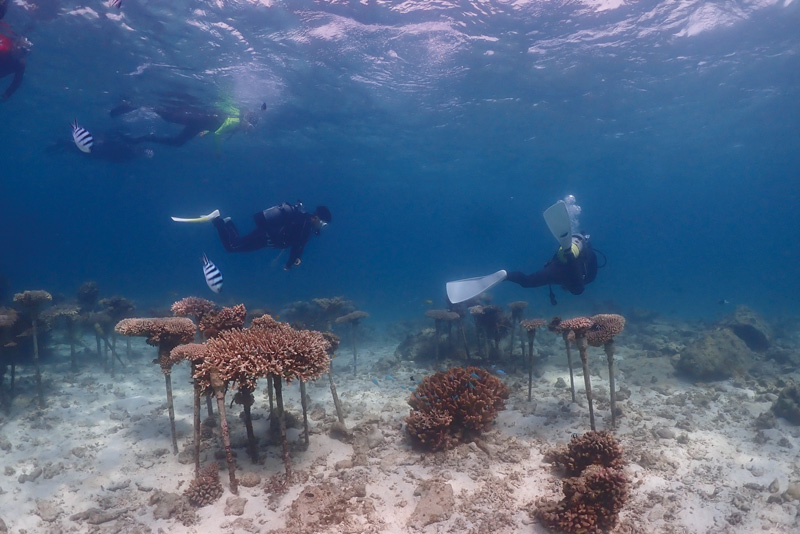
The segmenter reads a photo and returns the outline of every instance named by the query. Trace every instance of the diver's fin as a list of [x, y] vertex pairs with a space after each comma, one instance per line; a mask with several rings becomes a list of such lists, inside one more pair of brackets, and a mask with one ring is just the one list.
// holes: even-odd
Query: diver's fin
[[194, 223], [198, 223], [207, 222], [212, 220], [220, 216], [219, 210], [215, 210], [207, 215], [195, 218], [185, 218], [171, 217], [173, 221], [177, 222]]
[[570, 217], [565, 202], [560, 200], [544, 211], [543, 216], [551, 232], [564, 250], [570, 249], [572, 245], [572, 235]]
[[506, 279], [507, 273], [505, 270], [500, 270], [492, 274], [484, 276], [447, 282], [446, 286], [446, 290], [449, 301], [454, 304], [466, 301], [477, 296], [498, 284]]

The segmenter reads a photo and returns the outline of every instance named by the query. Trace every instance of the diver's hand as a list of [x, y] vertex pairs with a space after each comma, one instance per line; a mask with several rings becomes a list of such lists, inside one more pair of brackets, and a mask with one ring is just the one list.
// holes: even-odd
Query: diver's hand
[[301, 259], [299, 258], [297, 258], [294, 263], [293, 266], [296, 267], [300, 265], [301, 263]]
[[284, 266], [284, 270], [287, 271], [294, 267], [296, 267], [300, 265], [301, 264], [301, 260], [302, 259], [298, 258], [290, 265], [288, 265], [288, 264]]

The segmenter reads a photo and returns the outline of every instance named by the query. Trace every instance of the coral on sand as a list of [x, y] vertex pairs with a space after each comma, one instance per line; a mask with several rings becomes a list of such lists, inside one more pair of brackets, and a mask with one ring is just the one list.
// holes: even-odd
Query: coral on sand
[[[213, 388], [218, 402], [223, 435], [226, 444], [232, 492], [236, 493], [236, 483], [225, 418], [224, 400], [225, 390], [228, 386], [238, 388], [242, 396], [254, 391], [258, 378], [270, 378], [276, 393], [287, 476], [289, 480], [290, 467], [281, 389], [281, 380], [314, 380], [329, 369], [330, 359], [328, 352], [331, 343], [320, 333], [306, 330], [297, 330], [286, 324], [275, 321], [272, 317], [266, 315], [252, 321], [250, 328], [226, 330], [206, 342], [206, 356], [196, 366], [194, 376], [201, 388]], [[249, 407], [245, 404], [245, 416], [251, 453], [255, 447], [252, 425], [249, 421]]]
[[417, 387], [408, 402], [412, 409], [406, 419], [407, 431], [413, 443], [424, 449], [435, 451], [449, 449], [463, 441], [467, 441], [484, 430], [496, 417], [500, 410], [505, 409], [505, 400], [509, 395], [509, 391], [504, 383], [484, 370], [476, 367], [455, 367], [424, 378]]
[[593, 465], [586, 468], [580, 475], [563, 480], [564, 497], [560, 502], [544, 501], [537, 503], [534, 514], [546, 527], [570, 534], [598, 534], [609, 531], [617, 524], [618, 516], [628, 497], [628, 482], [623, 472], [617, 469]]
[[574, 435], [566, 448], [552, 451], [548, 454], [548, 458], [555, 464], [562, 465], [569, 476], [574, 476], [581, 473], [588, 465], [597, 465], [619, 469], [625, 465], [622, 447], [613, 435], [606, 431], [591, 431], [581, 435]]
[[574, 436], [566, 450], [551, 452], [551, 459], [556, 463], [564, 466], [568, 477], [563, 482], [564, 498], [558, 502], [543, 500], [536, 503], [533, 515], [549, 528], [571, 534], [586, 534], [607, 532], [616, 525], [619, 513], [627, 500], [629, 483], [622, 470], [625, 464], [621, 447], [614, 437], [605, 431], [597, 432], [592, 431], [580, 436]]
[[209, 505], [217, 501], [223, 495], [223, 488], [220, 481], [219, 472], [219, 467], [214, 461], [200, 471], [197, 477], [191, 481], [184, 494], [192, 505], [199, 507]]

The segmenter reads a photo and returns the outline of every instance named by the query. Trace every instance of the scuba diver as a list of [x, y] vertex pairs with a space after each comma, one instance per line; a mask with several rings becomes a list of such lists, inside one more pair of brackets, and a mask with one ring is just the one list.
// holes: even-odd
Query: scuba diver
[[[219, 151], [223, 135], [231, 135], [239, 131], [251, 132], [258, 123], [258, 114], [251, 111], [245, 112], [233, 106], [222, 108], [209, 109], [187, 94], [155, 108], [145, 108], [156, 114], [166, 122], [183, 126], [182, 130], [175, 136], [165, 136], [152, 133], [128, 139], [132, 143], [154, 143], [179, 147], [196, 137], [203, 136], [213, 132], [216, 145]], [[132, 112], [141, 108], [125, 102], [110, 111], [110, 116], [115, 117]]]
[[[578, 230], [578, 220], [581, 210], [573, 195], [569, 195], [547, 209], [543, 215], [550, 231], [561, 245], [558, 250], [542, 269], [529, 275], [516, 271], [501, 270], [489, 275], [448, 282], [446, 286], [448, 298], [453, 305], [472, 299], [503, 281], [513, 282], [525, 288], [558, 285], [576, 296], [582, 294], [586, 285], [595, 280], [598, 267], [597, 257], [587, 234]], [[550, 286], [550, 301], [554, 306], [558, 303]]]
[[[527, 275], [519, 271], [508, 272], [505, 280], [527, 288], [540, 287], [546, 285], [550, 286], [549, 297], [552, 305], [558, 304], [551, 286], [557, 284], [575, 296], [583, 293], [586, 285], [595, 280], [598, 267], [597, 258], [589, 239], [589, 235], [578, 230], [578, 220], [581, 210], [573, 195], [567, 195], [562, 202], [566, 208], [567, 220], [564, 216], [562, 207], [553, 211], [556, 226], [563, 225], [558, 238], [562, 245], [542, 269], [531, 274]], [[554, 230], [553, 220], [548, 218], [547, 211], [545, 217], [549, 227]], [[561, 206], [558, 202], [555, 206]]]
[[4, 101], [9, 99], [21, 85], [25, 71], [25, 58], [30, 50], [31, 44], [24, 36], [14, 37], [8, 35], [0, 34], [0, 79], [13, 73], [13, 78], [10, 85], [0, 96], [0, 100]]
[[332, 219], [330, 210], [324, 206], [318, 206], [311, 215], [305, 211], [301, 202], [291, 205], [285, 202], [279, 205], [258, 212], [253, 215], [256, 228], [247, 235], [241, 236], [230, 218], [222, 218], [218, 209], [200, 218], [187, 219], [172, 217], [175, 222], [212, 222], [217, 230], [224, 248], [229, 252], [248, 252], [265, 248], [290, 249], [289, 257], [283, 269], [288, 270], [301, 264], [301, 258], [305, 247], [312, 234], [319, 236], [321, 231]]

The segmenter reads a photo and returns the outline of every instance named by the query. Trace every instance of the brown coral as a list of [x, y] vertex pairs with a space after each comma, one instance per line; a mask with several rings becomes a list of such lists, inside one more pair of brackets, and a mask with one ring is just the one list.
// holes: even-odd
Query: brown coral
[[614, 437], [606, 431], [596, 432], [592, 431], [580, 436], [574, 436], [566, 449], [551, 453], [551, 459], [556, 463], [564, 466], [569, 477], [563, 483], [564, 498], [560, 502], [542, 501], [537, 503], [533, 515], [548, 527], [570, 534], [585, 534], [606, 532], [616, 525], [618, 515], [627, 500], [629, 483], [622, 470], [625, 465], [622, 448]]
[[566, 472], [570, 477], [581, 473], [588, 465], [597, 465], [619, 469], [624, 466], [623, 451], [621, 446], [614, 436], [606, 431], [591, 431], [579, 436], [575, 434], [565, 449], [554, 451], [550, 455], [553, 462], [564, 466]]
[[589, 318], [593, 323], [592, 327], [586, 332], [586, 338], [589, 345], [595, 347], [600, 347], [613, 340], [623, 329], [625, 325], [625, 318], [617, 314], [598, 314]]
[[456, 367], [424, 378], [410, 398], [408, 402], [412, 409], [406, 420], [408, 433], [414, 443], [428, 450], [441, 450], [449, 448], [461, 441], [467, 441], [484, 430], [496, 417], [500, 410], [505, 409], [505, 400], [509, 395], [509, 391], [504, 383], [484, 370], [476, 367]]
[[230, 308], [225, 307], [219, 310], [213, 310], [206, 313], [199, 320], [198, 327], [206, 339], [213, 338], [223, 331], [243, 327], [246, 319], [246, 308], [242, 303]]
[[184, 494], [193, 506], [200, 507], [212, 504], [218, 500], [223, 494], [223, 489], [219, 475], [219, 467], [214, 461], [200, 471], [197, 478], [193, 479], [185, 491]]
[[616, 525], [619, 513], [627, 500], [628, 492], [628, 480], [620, 470], [596, 465], [591, 465], [577, 477], [566, 479], [563, 484], [564, 497], [560, 502], [544, 501], [537, 503], [534, 514], [545, 526], [570, 534], [598, 534], [609, 531]]
[[190, 296], [175, 302], [171, 305], [171, 310], [174, 315], [180, 317], [193, 317], [199, 322], [205, 315], [210, 313], [217, 309], [216, 304], [206, 299]]

